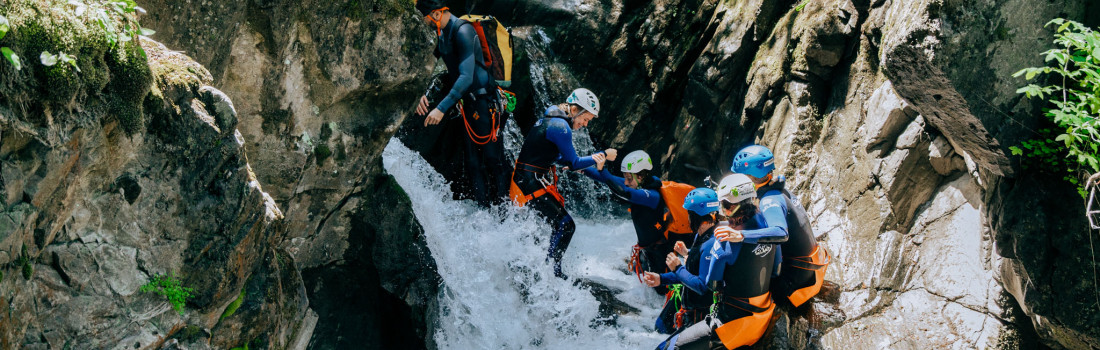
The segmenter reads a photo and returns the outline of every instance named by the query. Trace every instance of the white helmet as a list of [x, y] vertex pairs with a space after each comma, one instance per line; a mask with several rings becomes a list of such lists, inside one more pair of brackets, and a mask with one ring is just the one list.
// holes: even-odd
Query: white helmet
[[593, 92], [584, 88], [578, 88], [572, 92], [565, 102], [578, 105], [595, 116], [598, 116], [600, 108], [599, 101]]
[[749, 177], [743, 174], [734, 174], [724, 177], [720, 182], [716, 191], [720, 200], [735, 204], [751, 199], [756, 197], [755, 185]]
[[653, 169], [651, 157], [645, 152], [641, 150], [636, 150], [626, 155], [621, 164], [621, 171], [624, 173], [630, 173], [635, 174], [645, 170], [651, 170]]

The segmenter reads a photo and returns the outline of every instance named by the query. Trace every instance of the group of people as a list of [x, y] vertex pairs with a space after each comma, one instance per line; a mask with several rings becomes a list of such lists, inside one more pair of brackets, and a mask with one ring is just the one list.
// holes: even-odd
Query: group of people
[[579, 157], [572, 143], [572, 131], [585, 126], [600, 114], [600, 102], [591, 90], [576, 88], [563, 103], [549, 107], [528, 133], [510, 175], [503, 158], [503, 148], [492, 78], [485, 71], [476, 33], [437, 0], [419, 0], [415, 5], [439, 37], [437, 52], [446, 63], [452, 86], [447, 96], [433, 108], [425, 95], [417, 106], [417, 113], [425, 116], [425, 125], [438, 124], [447, 112], [457, 106], [467, 128], [465, 168], [475, 200], [484, 206], [506, 197], [516, 205], [534, 209], [552, 226], [547, 259], [552, 262], [555, 275], [566, 279], [560, 264], [576, 228], [557, 187], [559, 166], [582, 173], [608, 186], [615, 197], [627, 202], [637, 237], [629, 267], [645, 285], [666, 296], [666, 304], [654, 328], [671, 336], [658, 347], [662, 349], [731, 349], [756, 343], [767, 329], [775, 306], [772, 294], [798, 308], [820, 292], [829, 257], [813, 236], [808, 217], [798, 200], [785, 187], [785, 178], [775, 173], [775, 159], [770, 149], [755, 144], [741, 149], [732, 157], [731, 175], [724, 177], [714, 189], [661, 180], [655, 175], [652, 158], [642, 150], [629, 153], [620, 162], [621, 177], [610, 172], [604, 165], [619, 158], [614, 148]]

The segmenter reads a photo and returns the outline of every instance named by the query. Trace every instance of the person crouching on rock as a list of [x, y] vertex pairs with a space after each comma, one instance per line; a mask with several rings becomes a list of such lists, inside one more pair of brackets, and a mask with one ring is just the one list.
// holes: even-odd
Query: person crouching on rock
[[[415, 111], [420, 115], [426, 115], [424, 125], [438, 125], [446, 113], [456, 114], [462, 118], [465, 129], [463, 173], [469, 184], [468, 188], [477, 203], [484, 207], [501, 202], [505, 199], [507, 169], [504, 159], [502, 135], [498, 135], [506, 115], [497, 110], [499, 96], [495, 81], [487, 69], [481, 45], [475, 29], [470, 23], [452, 15], [440, 0], [418, 0], [415, 6], [425, 16], [425, 20], [438, 36], [436, 56], [442, 58], [447, 68], [445, 79], [451, 82], [452, 86], [445, 98], [432, 109], [427, 96], [422, 96]], [[448, 132], [462, 132], [456, 129]]]
[[[659, 273], [667, 272], [664, 262], [666, 256], [673, 251], [675, 245], [695, 240], [694, 232], [687, 218], [688, 211], [683, 209], [685, 197], [694, 187], [684, 184], [661, 180], [649, 173], [654, 169], [651, 157], [644, 151], [639, 150], [629, 153], [624, 157], [620, 167], [623, 177], [613, 175], [605, 169], [599, 170], [588, 168], [583, 171], [588, 176], [607, 185], [615, 197], [630, 204], [629, 210], [637, 238], [637, 243], [633, 248], [629, 269], [640, 277], [647, 271]], [[658, 294], [666, 295], [668, 291], [664, 285], [653, 288]]]
[[[675, 252], [669, 252], [664, 261], [670, 272], [661, 274], [647, 271], [643, 275], [644, 282], [650, 287], [671, 286], [674, 295], [666, 299], [665, 305], [656, 322], [655, 327], [658, 332], [668, 334], [672, 333], [686, 324], [693, 324], [704, 319], [712, 303], [712, 295], [704, 280], [699, 274], [703, 247], [712, 239], [717, 222], [716, 213], [720, 207], [716, 192], [708, 188], [697, 188], [688, 193], [682, 205], [689, 213], [691, 227], [696, 233], [688, 244], [678, 240], [674, 247]], [[686, 257], [683, 265], [677, 255]]]
[[564, 200], [557, 187], [556, 164], [567, 166], [573, 170], [580, 170], [594, 166], [601, 170], [606, 160], [614, 160], [618, 152], [614, 149], [609, 149], [584, 157], [578, 156], [572, 143], [572, 131], [585, 126], [599, 114], [599, 102], [594, 93], [583, 87], [573, 91], [565, 103], [547, 108], [543, 118], [537, 121], [527, 135], [518, 157], [511, 179], [510, 197], [517, 206], [530, 206], [539, 212], [551, 224], [552, 232], [548, 253], [548, 258], [553, 260], [554, 274], [562, 279], [566, 278], [561, 268], [561, 259], [570, 242], [575, 230], [575, 225], [572, 218], [566, 210]]
[[[756, 231], [753, 236], [742, 235], [743, 230], [761, 228], [763, 219], [755, 203], [756, 194], [752, 182], [747, 176], [736, 174], [727, 176], [719, 185], [717, 193], [721, 201], [721, 214], [729, 220], [714, 229], [714, 236], [702, 245], [704, 254], [699, 267], [699, 274], [711, 289], [713, 302], [708, 315], [701, 321], [683, 328], [660, 345], [657, 349], [704, 349], [721, 348], [732, 349], [755, 344], [768, 328], [775, 307], [769, 291], [771, 278], [775, 265], [776, 245], [768, 242], [778, 242], [785, 239], [785, 233], [778, 229]], [[648, 280], [652, 281], [652, 276], [647, 276]]]
[[828, 252], [818, 244], [812, 230], [808, 216], [798, 199], [785, 188], [785, 178], [781, 175], [774, 175], [774, 156], [768, 148], [758, 145], [752, 145], [742, 149], [734, 156], [731, 171], [747, 175], [753, 181], [765, 220], [764, 225], [769, 228], [779, 228], [788, 234], [788, 240], [781, 246], [783, 257], [779, 276], [774, 284], [776, 294], [785, 297], [795, 307], [799, 307], [818, 293], [823, 285], [825, 272], [830, 260]]

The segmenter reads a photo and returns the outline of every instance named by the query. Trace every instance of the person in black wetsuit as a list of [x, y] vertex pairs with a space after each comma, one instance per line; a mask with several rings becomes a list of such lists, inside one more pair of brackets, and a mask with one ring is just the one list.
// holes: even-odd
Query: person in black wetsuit
[[[613, 175], [606, 169], [598, 171], [592, 168], [583, 169], [583, 173], [591, 178], [606, 184], [615, 197], [630, 204], [629, 211], [635, 230], [637, 242], [632, 253], [630, 269], [639, 276], [646, 271], [661, 273], [665, 272], [665, 258], [677, 243], [693, 240], [694, 234], [681, 235], [673, 234], [667, 239], [669, 208], [662, 193], [663, 182], [657, 177], [648, 174], [654, 169], [652, 159], [645, 151], [637, 150], [626, 155], [621, 164], [622, 177]], [[665, 295], [668, 291], [665, 286], [658, 286], [653, 288], [658, 294]]]
[[[772, 275], [776, 265], [777, 243], [782, 243], [788, 238], [782, 229], [762, 227], [764, 218], [757, 209], [755, 202], [756, 194], [751, 180], [743, 174], [733, 174], [721, 182], [732, 186], [719, 185], [718, 194], [721, 199], [722, 213], [729, 221], [714, 228], [714, 237], [703, 244], [704, 254], [699, 266], [698, 274], [690, 274], [683, 268], [677, 268], [675, 277], [687, 285], [707, 284], [714, 293], [711, 311], [702, 321], [683, 328], [660, 345], [657, 349], [706, 349], [721, 348], [732, 349], [755, 344], [768, 328], [774, 307], [769, 290]], [[646, 283], [665, 283], [665, 276], [646, 275]]]
[[751, 145], [741, 150], [734, 156], [731, 170], [746, 175], [754, 182], [762, 213], [765, 219], [764, 226], [771, 228], [778, 228], [789, 234], [789, 238], [782, 246], [782, 266], [773, 286], [777, 294], [790, 301], [793, 306], [799, 307], [818, 294], [823, 284], [825, 272], [830, 260], [828, 252], [817, 242], [812, 230], [809, 217], [797, 198], [785, 189], [785, 178], [781, 175], [774, 175], [774, 156], [768, 148], [758, 145]]
[[440, 0], [418, 0], [415, 7], [425, 16], [425, 20], [439, 37], [435, 55], [442, 58], [447, 68], [445, 79], [451, 82], [451, 88], [445, 97], [432, 109], [427, 96], [422, 96], [415, 111], [420, 115], [426, 115], [424, 126], [439, 124], [446, 114], [459, 115], [465, 130], [448, 130], [448, 132], [465, 132], [463, 168], [464, 181], [468, 181], [468, 186], [461, 186], [460, 190], [469, 191], [478, 204], [485, 207], [504, 200], [507, 189], [507, 175], [510, 171], [505, 163], [501, 129], [507, 116], [497, 106], [499, 98], [495, 81], [486, 68], [481, 45], [475, 29], [469, 22], [453, 16]]
[[591, 91], [581, 88], [573, 91], [565, 103], [547, 108], [544, 117], [537, 121], [526, 137], [524, 144], [517, 158], [516, 166], [511, 178], [510, 197], [517, 206], [530, 206], [540, 213], [551, 225], [552, 233], [547, 257], [553, 260], [555, 276], [566, 278], [561, 268], [561, 259], [570, 242], [575, 230], [575, 225], [572, 218], [565, 209], [564, 199], [558, 191], [557, 184], [556, 164], [564, 165], [575, 171], [594, 166], [601, 169], [606, 160], [614, 160], [617, 154], [616, 149], [608, 149], [583, 158], [578, 156], [572, 143], [572, 131], [584, 126], [599, 114], [599, 102]]
[[[719, 207], [718, 195], [710, 188], [698, 188], [689, 192], [684, 201], [683, 208], [688, 209], [691, 228], [696, 233], [690, 242], [677, 241], [672, 251], [663, 259], [670, 272], [658, 275], [654, 272], [643, 273], [648, 286], [655, 288], [664, 285], [681, 284], [678, 293], [671, 298], [672, 302], [667, 301], [655, 324], [656, 330], [661, 333], [669, 334], [686, 324], [693, 324], [700, 321], [706, 316], [713, 301], [711, 292], [699, 275], [700, 262], [705, 244], [713, 237], [717, 222], [716, 213]], [[683, 265], [677, 255], [685, 257]], [[678, 296], [679, 302], [674, 301]]]

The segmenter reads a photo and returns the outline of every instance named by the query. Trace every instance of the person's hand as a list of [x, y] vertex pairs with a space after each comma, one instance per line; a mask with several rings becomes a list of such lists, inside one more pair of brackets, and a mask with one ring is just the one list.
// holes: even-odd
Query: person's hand
[[425, 115], [428, 113], [429, 109], [429, 102], [427, 96], [422, 96], [416, 109], [417, 116], [418, 115]]
[[642, 277], [644, 284], [649, 287], [656, 287], [660, 285], [661, 280], [660, 275], [653, 272], [645, 272]]
[[680, 259], [678, 257], [675, 253], [669, 253], [667, 257], [666, 258], [666, 264], [669, 268], [670, 270], [674, 271], [678, 268], [677, 267], [681, 265]]
[[444, 115], [439, 109], [432, 109], [432, 110], [425, 119], [424, 126], [435, 125], [439, 124]]
[[688, 254], [688, 249], [683, 241], [677, 241], [675, 245], [674, 246], [674, 251], [678, 254], [682, 256], [687, 256]]
[[743, 235], [740, 231], [734, 229], [727, 226], [721, 226], [715, 229], [715, 238], [719, 241], [736, 243], [741, 242], [745, 239]]
[[609, 148], [604, 151], [606, 155], [606, 159], [610, 161], [614, 161], [617, 157], [617, 150], [612, 148]]
[[604, 154], [600, 153], [596, 153], [591, 156], [594, 161], [596, 162], [596, 166], [597, 170], [603, 170], [604, 165], [606, 160], [606, 156]]

